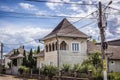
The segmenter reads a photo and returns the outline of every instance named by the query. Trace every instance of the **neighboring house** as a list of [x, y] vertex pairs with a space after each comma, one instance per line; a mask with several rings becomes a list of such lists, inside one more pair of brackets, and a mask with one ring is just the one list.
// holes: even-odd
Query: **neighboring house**
[[[68, 64], [72, 65], [80, 63], [82, 63], [83, 60], [87, 58], [87, 40], [88, 36], [82, 32], [80, 31], [71, 24], [67, 19], [63, 19], [52, 32], [43, 38], [45, 48], [44, 51], [44, 58], [41, 58], [44, 59], [44, 61], [42, 60], [42, 62], [40, 62], [41, 59], [36, 59], [39, 60], [37, 64], [38, 64], [37, 68], [38, 67], [42, 67], [40, 65], [43, 65], [43, 62], [47, 65], [53, 65], [58, 66], [58, 62], [60, 67], [61, 66], [64, 64]], [[59, 52], [59, 56], [58, 58], [58, 54]]]
[[[120, 46], [116, 46], [115, 45], [113, 46], [113, 45], [108, 45], [108, 49], [105, 52], [108, 58], [108, 72], [114, 71], [113, 72], [120, 72]], [[88, 49], [88, 53], [93, 53], [94, 51], [102, 52], [100, 51], [101, 50], [101, 46], [98, 44], [96, 45], [93, 43], [89, 41], [88, 41], [88, 48], [87, 49]], [[117, 45], [120, 45], [120, 43], [118, 43]], [[111, 41], [113, 43], [113, 41]], [[115, 44], [116, 42], [114, 42]], [[109, 44], [111, 44], [110, 42]], [[115, 40], [114, 40], [115, 41]]]
[[120, 39], [116, 39], [116, 40], [109, 41], [107, 42], [109, 45], [116, 46], [120, 46]]
[[[12, 74], [18, 74], [18, 67], [22, 65], [22, 61], [24, 56], [23, 55], [25, 48], [24, 50], [24, 46], [20, 46], [18, 49], [14, 49], [11, 51], [6, 55], [5, 56], [5, 66], [8, 67], [8, 63], [11, 62], [11, 67], [12, 65], [11, 70], [12, 70]], [[26, 55], [28, 55], [28, 52], [26, 52]], [[18, 52], [17, 53], [17, 51], [18, 51]]]
[[41, 68], [44, 64], [44, 50], [39, 53], [33, 56], [37, 58], [37, 68]]

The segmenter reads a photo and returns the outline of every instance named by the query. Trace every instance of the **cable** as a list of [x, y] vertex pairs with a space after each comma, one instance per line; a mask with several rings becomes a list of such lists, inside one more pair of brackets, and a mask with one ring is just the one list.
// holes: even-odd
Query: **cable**
[[120, 10], [109, 6], [109, 8], [114, 9], [112, 10], [116, 10], [120, 12]]
[[[94, 23], [95, 24], [94, 20], [93, 22], [87, 24], [82, 26], [79, 28], [78, 29], [84, 28], [85, 27], [89, 25], [92, 25]], [[76, 30], [73, 30], [69, 32], [64, 34], [64, 35], [75, 31]]]
[[[0, 10], [0, 12], [3, 12], [3, 13], [12, 13], [12, 14], [17, 14], [18, 15], [20, 14], [20, 15], [23, 14], [21, 17], [23, 16], [25, 18], [26, 17], [26, 18], [41, 18], [40, 16], [42, 16], [42, 19], [45, 18], [47, 19], [47, 18], [66, 17], [66, 18], [84, 18], [84, 17], [74, 17], [74, 16], [43, 15], [42, 13], [41, 15], [33, 14], [32, 13], [18, 13], [18, 12], [8, 12], [8, 11], [2, 11]], [[3, 15], [3, 16], [7, 16], [7, 17], [15, 17], [15, 18], [20, 18], [20, 16], [19, 17], [18, 16], [8, 16], [8, 15]], [[28, 15], [31, 15], [32, 16], [26, 17], [26, 15], [28, 16]], [[95, 18], [89, 18], [89, 19], [95, 19]], [[33, 16], [33, 17], [30, 17]]]
[[83, 5], [98, 5], [96, 4], [86, 4], [75, 2], [62, 2], [58, 1], [60, 2], [53, 1], [49, 1], [37, 0], [26, 0], [24, 1], [29, 1], [40, 2], [49, 3], [53, 3], [66, 4], [70, 4]]
[[[84, 18], [80, 19], [72, 23], [72, 24], [68, 25], [65, 28], [62, 28], [63, 29], [67, 28], [68, 26], [71, 26], [72, 24], [74, 24], [86, 18], [87, 17], [90, 16], [92, 14], [97, 11], [92, 12], [93, 12], [84, 17]], [[25, 42], [24, 43], [19, 43], [19, 44], [7, 44], [7, 43], [4, 43], [5, 45], [20, 45], [20, 44], [26, 44], [35, 41], [35, 40], [38, 40], [41, 41], [41, 39], [35, 39], [31, 41]], [[82, 26], [83, 27], [88, 25], [91, 24], [91, 23], [87, 24], [87, 25]], [[93, 22], [92, 23], [93, 23]]]

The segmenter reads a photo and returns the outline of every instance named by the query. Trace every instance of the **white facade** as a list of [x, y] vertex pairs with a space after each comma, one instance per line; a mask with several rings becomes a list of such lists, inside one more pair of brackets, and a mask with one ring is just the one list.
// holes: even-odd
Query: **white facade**
[[108, 62], [109, 72], [120, 72], [120, 60], [111, 60]]
[[[64, 64], [68, 64], [73, 65], [75, 64], [82, 63], [82, 62], [86, 57], [87, 59], [87, 39], [78, 38], [64, 37], [58, 37], [60, 49], [59, 52], [59, 65], [62, 66]], [[44, 41], [46, 47], [47, 44], [48, 46], [48, 52], [45, 47], [45, 58], [44, 60], [46, 65], [53, 65], [57, 66], [58, 62], [58, 58], [57, 54], [56, 45], [55, 45], [57, 41], [56, 38], [52, 38]], [[65, 49], [67, 50], [60, 50], [62, 49], [61, 44], [63, 41], [66, 43], [66, 47]], [[51, 46], [51, 51], [49, 51], [50, 49], [49, 45], [51, 45], [54, 44], [54, 46], [55, 47]], [[73, 48], [73, 43], [78, 44], [76, 45], [75, 44]], [[76, 46], [76, 48], [74, 47]], [[52, 49], [54, 48], [54, 50]]]

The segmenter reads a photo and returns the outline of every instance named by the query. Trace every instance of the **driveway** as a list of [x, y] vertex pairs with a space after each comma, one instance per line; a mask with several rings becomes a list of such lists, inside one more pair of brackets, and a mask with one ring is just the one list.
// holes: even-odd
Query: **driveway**
[[16, 76], [10, 75], [0, 75], [0, 80], [38, 80], [36, 79], [28, 79], [20, 78]]

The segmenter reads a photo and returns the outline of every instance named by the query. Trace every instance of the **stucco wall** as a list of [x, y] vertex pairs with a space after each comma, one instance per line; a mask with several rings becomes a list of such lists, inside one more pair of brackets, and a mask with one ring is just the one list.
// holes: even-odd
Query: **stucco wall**
[[11, 60], [7, 57], [5, 57], [5, 67], [8, 68], [9, 68], [8, 64]]
[[42, 57], [37, 57], [37, 68], [41, 68], [43, 63], [44, 63], [44, 58]]
[[[60, 66], [64, 64], [69, 64], [74, 65], [72, 64], [82, 63], [82, 62], [87, 56], [86, 52], [87, 54], [87, 39], [77, 38], [64, 37], [60, 37], [58, 38], [59, 42], [59, 46], [61, 42], [64, 41], [67, 43], [67, 50], [60, 50]], [[57, 66], [57, 51], [46, 52], [45, 50], [45, 64], [50, 65], [50, 62], [53, 62], [53, 65]], [[71, 47], [72, 43], [79, 43], [79, 51], [77, 52], [73, 52], [72, 49], [72, 45]], [[56, 38], [52, 38], [48, 40], [43, 41], [45, 42], [45, 46], [47, 44], [56, 43], [57, 39], [56, 41]]]
[[120, 72], [120, 60], [110, 60], [109, 63], [109, 69], [110, 73], [111, 71], [116, 72]]

